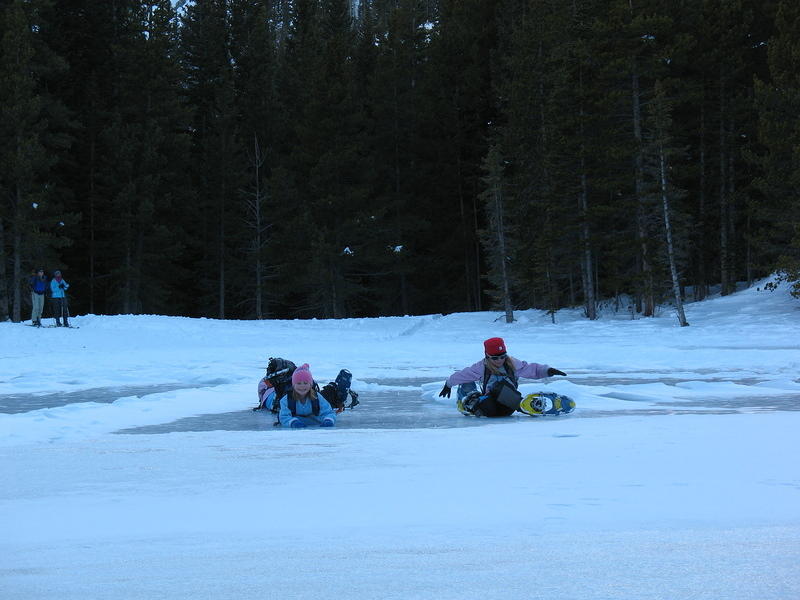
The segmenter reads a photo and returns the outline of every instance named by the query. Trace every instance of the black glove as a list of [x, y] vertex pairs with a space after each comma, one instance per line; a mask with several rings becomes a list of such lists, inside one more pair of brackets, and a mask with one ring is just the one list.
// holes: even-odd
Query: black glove
[[64, 289], [65, 287], [66, 286], [62, 283], [63, 284], [59, 284], [59, 288]]
[[554, 368], [548, 368], [547, 372], [547, 376], [551, 376], [555, 375], [566, 376], [566, 373]]
[[451, 394], [451, 387], [446, 384], [445, 384], [439, 394], [439, 397], [447, 397], [449, 398]]

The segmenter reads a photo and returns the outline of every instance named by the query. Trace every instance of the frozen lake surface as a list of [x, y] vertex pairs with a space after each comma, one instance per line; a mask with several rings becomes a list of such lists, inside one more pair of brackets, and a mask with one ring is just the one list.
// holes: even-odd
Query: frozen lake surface
[[[423, 388], [439, 383], [427, 379], [411, 378], [368, 379], [371, 390], [359, 393], [359, 405], [339, 416], [337, 427], [341, 429], [429, 429], [478, 426], [487, 421], [463, 416], [457, 412], [452, 403], [434, 402], [423, 397]], [[593, 418], [632, 415], [707, 414], [731, 414], [747, 412], [800, 411], [800, 394], [758, 395], [755, 387], [752, 396], [729, 398], [712, 396], [672, 402], [647, 402], [647, 406], [638, 406], [642, 401], [627, 398], [624, 390], [618, 394], [627, 405], [604, 410], [579, 406], [574, 413], [560, 418]], [[0, 413], [13, 414], [86, 402], [111, 403], [122, 398], [139, 398], [176, 390], [207, 389], [207, 385], [164, 383], [116, 388], [95, 388], [78, 392], [0, 395]], [[115, 433], [150, 434], [214, 431], [277, 431], [275, 415], [265, 411], [255, 411], [245, 406], [240, 410], [218, 413], [209, 413], [180, 418], [166, 423], [120, 429]], [[592, 386], [614, 386], [621, 391], [627, 386], [659, 383], [673, 386], [688, 380], [675, 378], [576, 378], [581, 386], [591, 390]], [[384, 391], [374, 390], [375, 386], [402, 387], [410, 389]], [[530, 418], [518, 414], [502, 421]], [[759, 380], [751, 379], [738, 384], [752, 385]], [[706, 382], [731, 381], [713, 378]], [[223, 381], [208, 382], [221, 386]]]

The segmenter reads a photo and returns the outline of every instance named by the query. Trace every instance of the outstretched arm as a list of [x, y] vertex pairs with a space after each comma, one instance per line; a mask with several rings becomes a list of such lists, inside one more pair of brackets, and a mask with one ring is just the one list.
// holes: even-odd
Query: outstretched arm
[[548, 372], [550, 368], [547, 364], [530, 363], [516, 359], [513, 359], [514, 368], [518, 377], [532, 379], [540, 379], [545, 378], [550, 375]]
[[446, 387], [452, 387], [464, 383], [472, 382], [481, 380], [484, 375], [484, 364], [482, 360], [472, 365], [454, 373], [446, 379]]

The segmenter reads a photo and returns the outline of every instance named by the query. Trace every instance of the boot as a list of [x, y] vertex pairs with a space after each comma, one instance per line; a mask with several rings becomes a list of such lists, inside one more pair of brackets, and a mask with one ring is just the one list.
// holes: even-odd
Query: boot
[[476, 390], [457, 400], [457, 408], [463, 415], [473, 415], [480, 416], [481, 414], [477, 406], [487, 397], [481, 395], [479, 391]]

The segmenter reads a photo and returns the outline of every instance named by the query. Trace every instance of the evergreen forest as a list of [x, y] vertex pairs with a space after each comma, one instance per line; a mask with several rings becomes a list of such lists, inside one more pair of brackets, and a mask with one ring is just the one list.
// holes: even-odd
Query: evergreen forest
[[703, 299], [713, 289], [725, 294], [776, 271], [791, 282], [800, 279], [800, 3], [795, 0], [218, 0], [0, 0], [0, 321], [29, 319], [31, 270], [61, 270], [69, 283], [72, 314], [159, 314], [232, 319], [357, 317], [500, 310], [511, 321], [515, 309], [583, 307], [587, 319], [597, 318], [600, 302], [645, 318], [661, 303]]

